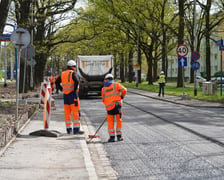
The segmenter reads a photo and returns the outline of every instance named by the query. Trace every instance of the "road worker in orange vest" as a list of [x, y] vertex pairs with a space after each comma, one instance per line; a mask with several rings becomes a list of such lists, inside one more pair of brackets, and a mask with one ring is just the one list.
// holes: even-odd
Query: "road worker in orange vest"
[[[124, 140], [123, 139], [122, 134], [122, 113], [121, 109], [122, 105], [122, 100], [126, 94], [127, 93], [127, 89], [119, 83], [113, 81], [113, 75], [111, 74], [107, 74], [104, 79], [104, 86], [101, 91], [102, 100], [105, 106], [107, 111], [107, 115], [108, 131], [110, 137], [108, 141], [109, 142], [115, 142], [115, 135], [117, 136], [117, 140], [120, 141]], [[116, 118], [116, 131], [114, 128], [114, 118]]]
[[[56, 83], [60, 88], [62, 92], [63, 90], [64, 96], [64, 112], [65, 122], [66, 126], [67, 134], [71, 134], [72, 132], [72, 127], [73, 129], [73, 134], [82, 134], [85, 132], [80, 130], [80, 124], [81, 126], [79, 114], [80, 107], [79, 103], [78, 90], [79, 81], [78, 76], [76, 72], [76, 62], [73, 60], [69, 60], [67, 63], [67, 70], [63, 71], [59, 77], [57, 78]], [[71, 113], [72, 111], [73, 120], [71, 120]]]
[[50, 77], [50, 82], [52, 93], [52, 95], [54, 90], [55, 84], [55, 79], [53, 75], [53, 73]]

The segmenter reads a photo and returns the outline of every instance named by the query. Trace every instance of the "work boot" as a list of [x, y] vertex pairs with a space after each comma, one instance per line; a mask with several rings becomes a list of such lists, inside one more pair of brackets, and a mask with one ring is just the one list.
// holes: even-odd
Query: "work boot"
[[83, 134], [84, 134], [84, 131], [80, 131], [82, 130], [74, 132], [72, 133], [76, 135]]
[[77, 135], [80, 134], [84, 134], [84, 131], [81, 131], [80, 128], [73, 128], [73, 134]]
[[72, 132], [72, 128], [67, 128], [66, 131], [67, 129], [67, 134], [71, 134]]
[[117, 140], [119, 141], [123, 141], [123, 139], [121, 135], [117, 135]]
[[115, 142], [115, 136], [110, 136], [109, 140], [107, 141], [110, 142]]

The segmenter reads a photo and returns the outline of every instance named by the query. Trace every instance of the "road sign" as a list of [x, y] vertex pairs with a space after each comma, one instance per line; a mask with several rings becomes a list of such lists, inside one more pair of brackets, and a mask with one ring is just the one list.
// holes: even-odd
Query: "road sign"
[[191, 68], [194, 70], [198, 70], [200, 67], [200, 63], [196, 61], [193, 61], [191, 64]]
[[219, 48], [220, 51], [224, 51], [224, 45], [220, 45]]
[[19, 29], [14, 30], [12, 34], [11, 35], [11, 41], [15, 48], [23, 48], [27, 47], [27, 46], [30, 42], [30, 33], [26, 30], [22, 28], [17, 28]]
[[25, 59], [31, 59], [34, 55], [35, 57], [35, 51], [34, 47], [30, 44], [28, 46], [21, 51], [21, 57]]
[[177, 53], [179, 57], [183, 57], [187, 55], [188, 53], [188, 47], [186, 45], [182, 44], [178, 46], [176, 50]]
[[216, 45], [220, 46], [223, 45], [223, 41], [224, 40], [220, 39], [216, 41]]
[[193, 53], [192, 51], [191, 58], [193, 61], [197, 61], [200, 57], [200, 53], [198, 51], [194, 51]]
[[178, 67], [188, 66], [187, 65], [187, 57], [178, 57]]
[[11, 34], [2, 34], [1, 41], [10, 41], [10, 38]]

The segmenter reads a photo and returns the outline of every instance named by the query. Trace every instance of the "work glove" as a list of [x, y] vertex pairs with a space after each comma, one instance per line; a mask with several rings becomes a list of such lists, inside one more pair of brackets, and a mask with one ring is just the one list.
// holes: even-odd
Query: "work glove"
[[77, 99], [74, 99], [74, 104], [77, 108], [78, 105], [78, 103]]

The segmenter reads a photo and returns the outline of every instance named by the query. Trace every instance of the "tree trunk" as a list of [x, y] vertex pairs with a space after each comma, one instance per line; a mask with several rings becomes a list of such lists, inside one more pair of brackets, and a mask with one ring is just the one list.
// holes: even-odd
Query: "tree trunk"
[[121, 82], [125, 82], [124, 69], [124, 54], [122, 53], [120, 53], [120, 76]]
[[[179, 28], [178, 33], [179, 31], [178, 36], [178, 45], [183, 44], [184, 42], [184, 6], [185, 0], [179, 0]], [[177, 87], [183, 87], [183, 82], [182, 67], [178, 67], [178, 74], [177, 83]]]
[[207, 0], [206, 13], [206, 18], [205, 16], [206, 22], [206, 33], [205, 31], [206, 35], [205, 35], [206, 37], [206, 78], [208, 82], [211, 78], [211, 69], [210, 54], [210, 12], [211, 4], [211, 0]]
[[128, 62], [129, 76], [129, 80], [128, 78], [130, 84], [133, 80], [133, 52], [131, 49], [128, 54]]
[[145, 50], [145, 55], [147, 59], [148, 69], [147, 75], [148, 77], [147, 76], [148, 81], [149, 82], [147, 83], [152, 85], [153, 83], [153, 79], [152, 75], [153, 71], [152, 73], [153, 65], [152, 61], [153, 57], [153, 54], [152, 56], [153, 50], [153, 45], [151, 44], [149, 48], [150, 49]]
[[35, 87], [39, 87], [41, 82], [43, 81], [44, 77], [44, 71], [47, 59], [47, 56], [44, 54], [38, 54], [40, 55], [36, 55], [35, 58], [37, 62], [36, 66], [35, 64], [34, 79], [34, 83]]

